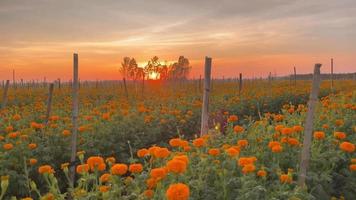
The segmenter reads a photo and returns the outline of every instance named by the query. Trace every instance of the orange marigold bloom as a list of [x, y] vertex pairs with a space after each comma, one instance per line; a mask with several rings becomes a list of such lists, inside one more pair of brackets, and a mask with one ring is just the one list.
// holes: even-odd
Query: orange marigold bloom
[[202, 138], [198, 138], [194, 140], [193, 141], [193, 145], [196, 147], [201, 147], [205, 145], [205, 140]]
[[180, 174], [185, 172], [187, 167], [187, 163], [181, 160], [177, 159], [173, 159], [167, 162], [167, 168], [169, 172], [174, 172], [172, 173]]
[[111, 173], [115, 175], [122, 175], [126, 174], [127, 170], [128, 170], [128, 166], [125, 164], [116, 164], [112, 166], [111, 169]]
[[13, 115], [12, 119], [15, 121], [17, 121], [21, 119], [21, 116], [18, 114], [14, 114], [16, 115]]
[[146, 182], [147, 188], [152, 189], [156, 187], [157, 181], [155, 178], [150, 178], [146, 180]]
[[3, 148], [6, 150], [10, 150], [14, 147], [13, 144], [9, 143], [5, 144], [4, 143]]
[[248, 144], [248, 140], [238, 140], [237, 144], [241, 147], [246, 147]]
[[38, 172], [41, 174], [46, 174], [44, 173], [52, 174], [54, 173], [54, 169], [49, 165], [43, 165], [38, 168]]
[[169, 144], [173, 147], [177, 147], [181, 146], [181, 142], [182, 142], [180, 138], [173, 138], [175, 139], [171, 139], [169, 142]]
[[151, 170], [150, 175], [153, 178], [157, 180], [161, 180], [161, 179], [165, 178], [167, 173], [165, 168], [155, 168]]
[[291, 183], [292, 182], [292, 178], [287, 174], [281, 174], [280, 177], [280, 182], [283, 183]]
[[240, 152], [235, 148], [231, 147], [226, 150], [226, 151], [228, 155], [232, 157], [237, 156]]
[[243, 166], [242, 170], [243, 174], [245, 174], [249, 173], [254, 172], [256, 168], [255, 165], [251, 164], [246, 164], [248, 165]]
[[188, 156], [184, 155], [178, 155], [174, 157], [173, 158], [173, 159], [177, 159], [182, 161], [186, 163], [187, 165], [189, 163], [189, 159]]
[[271, 152], [277, 153], [281, 152], [283, 149], [284, 148], [280, 145], [277, 145], [273, 146], [271, 150], [273, 151]]
[[356, 164], [351, 164], [349, 167], [350, 171], [356, 171]]
[[293, 128], [289, 128], [285, 127], [287, 128], [282, 128], [281, 131], [282, 134], [285, 135], [289, 135], [293, 133]]
[[30, 143], [28, 146], [28, 148], [32, 150], [36, 148], [37, 148], [37, 144], [33, 143]]
[[99, 180], [103, 183], [109, 182], [111, 177], [112, 176], [108, 173], [104, 173], [104, 174], [100, 176]]
[[339, 119], [335, 121], [335, 125], [337, 126], [341, 126], [344, 125], [344, 121], [341, 119]]
[[264, 170], [260, 170], [257, 172], [257, 176], [261, 177], [265, 177], [267, 174], [268, 173]]
[[191, 150], [191, 147], [189, 146], [184, 146], [183, 149], [186, 153], [187, 152]]
[[238, 121], [238, 116], [236, 115], [230, 115], [227, 121], [230, 122], [234, 122]]
[[108, 192], [110, 190], [110, 186], [102, 185], [104, 186], [101, 186], [99, 187], [99, 191], [103, 193]]
[[104, 162], [104, 159], [102, 157], [98, 156], [92, 156], [87, 159], [87, 163], [89, 166], [91, 171], [94, 171], [96, 168], [98, 171], [102, 171], [105, 170], [106, 166]]
[[295, 138], [288, 138], [288, 144], [290, 144], [292, 146], [298, 146], [299, 144], [299, 140]]
[[110, 164], [114, 164], [116, 161], [117, 160], [113, 157], [108, 157], [107, 159], [106, 157], [106, 162]]
[[320, 140], [324, 139], [325, 137], [325, 133], [321, 131], [315, 131], [314, 134], [314, 138]]
[[240, 133], [244, 131], [244, 128], [242, 126], [236, 125], [236, 127], [235, 125], [233, 129], [235, 133]]
[[141, 158], [144, 157], [149, 154], [149, 151], [146, 149], [144, 148], [137, 151], [137, 156]]
[[342, 142], [339, 146], [341, 150], [345, 151], [346, 152], [351, 153], [355, 151], [355, 145], [353, 143], [347, 142]]
[[295, 132], [299, 132], [303, 131], [303, 127], [299, 125], [295, 125], [294, 127], [293, 125], [293, 129]]
[[188, 200], [190, 195], [190, 191], [188, 186], [182, 183], [178, 183], [176, 184], [171, 184], [167, 190], [166, 192], [166, 196], [168, 200]]
[[351, 163], [356, 163], [356, 158], [352, 158], [351, 161]]
[[76, 168], [76, 172], [80, 174], [88, 172], [90, 167], [89, 166], [88, 164], [80, 164], [82, 165], [78, 165]]
[[8, 137], [13, 139], [17, 137], [20, 133], [18, 132], [12, 132], [8, 134]]
[[151, 198], [154, 196], [154, 191], [150, 189], [144, 191], [144, 195], [145, 197], [150, 199]]
[[30, 159], [29, 160], [30, 165], [35, 165], [37, 163], [37, 159], [32, 158]]
[[169, 156], [170, 152], [167, 148], [157, 148], [154, 152], [154, 156], [158, 158], [165, 158]]
[[329, 128], [329, 125], [328, 124], [324, 124], [323, 123], [322, 128], [327, 129]]
[[143, 171], [143, 167], [142, 164], [131, 164], [129, 167], [129, 171], [132, 173], [139, 173]]
[[159, 148], [161, 148], [157, 146], [153, 146], [148, 149], [150, 155], [153, 156], [154, 156], [155, 151]]
[[208, 153], [210, 154], [208, 155], [215, 156], [216, 156], [220, 154], [220, 150], [216, 148], [212, 148], [214, 149], [209, 149]]
[[241, 157], [241, 159], [240, 157], [238, 161], [237, 161], [239, 166], [243, 166], [242, 167], [250, 164], [254, 164], [254, 162], [258, 160], [257, 159], [256, 157]]
[[68, 136], [72, 133], [68, 130], [63, 130], [62, 133], [63, 136]]
[[7, 126], [5, 129], [6, 132], [8, 133], [13, 131], [14, 130], [13, 126], [9, 125], [11, 126]]
[[277, 141], [270, 141], [268, 145], [268, 147], [272, 149], [273, 147], [274, 146], [279, 145], [281, 144]]
[[275, 127], [275, 131], [280, 132], [284, 127], [284, 125], [276, 125]]
[[334, 137], [341, 140], [346, 138], [346, 134], [343, 132], [334, 132]]

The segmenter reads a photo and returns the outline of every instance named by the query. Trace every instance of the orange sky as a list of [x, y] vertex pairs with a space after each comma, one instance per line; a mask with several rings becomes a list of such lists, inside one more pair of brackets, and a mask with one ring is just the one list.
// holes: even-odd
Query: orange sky
[[235, 77], [241, 72], [247, 77], [266, 77], [269, 72], [284, 75], [291, 73], [294, 65], [297, 66], [298, 73], [311, 73], [315, 62], [323, 63], [322, 72], [326, 73], [330, 72], [330, 58], [334, 56], [336, 73], [356, 72], [356, 45], [354, 37], [356, 33], [356, 2], [352, 0], [316, 0], [312, 1], [296, 0], [292, 1], [272, 0], [254, 0], [244, 1], [222, 0], [218, 5], [214, 0], [196, 1], [183, 0], [179, 1], [155, 0], [149, 1], [128, 1], [106, 0], [104, 5], [101, 1], [87, 0], [70, 1], [36, 0], [1, 0], [0, 5], [0, 65], [0, 79], [12, 79], [12, 70], [15, 69], [17, 79], [22, 78], [26, 80], [46, 78], [52, 80], [59, 78], [66, 80], [71, 79], [72, 67], [72, 53], [79, 52], [80, 79], [120, 79], [118, 68], [124, 56], [134, 57], [140, 63], [147, 61], [150, 57], [157, 56], [162, 60], [174, 61], [182, 54], [191, 61], [192, 70], [191, 77], [197, 77], [201, 74], [205, 56], [211, 56], [213, 60], [213, 77]]

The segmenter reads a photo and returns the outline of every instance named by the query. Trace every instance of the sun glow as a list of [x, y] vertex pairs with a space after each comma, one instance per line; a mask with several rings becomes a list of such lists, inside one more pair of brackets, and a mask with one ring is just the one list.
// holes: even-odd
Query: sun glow
[[151, 80], [158, 80], [160, 78], [160, 74], [155, 72], [152, 72], [148, 74], [148, 79]]

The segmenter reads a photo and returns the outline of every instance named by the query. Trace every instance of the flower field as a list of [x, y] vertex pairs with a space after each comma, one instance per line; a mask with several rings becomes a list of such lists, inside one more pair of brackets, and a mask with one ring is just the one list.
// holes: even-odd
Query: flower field
[[[79, 93], [80, 97], [77, 162], [70, 163], [70, 137], [72, 132], [70, 87], [55, 88], [51, 114], [47, 123], [45, 116], [46, 111], [47, 87], [9, 89], [8, 106], [0, 112], [0, 153], [1, 199], [75, 199], [165, 199], [172, 200], [205, 199], [356, 199], [356, 93], [354, 81], [335, 80], [334, 90], [330, 90], [330, 83], [326, 81], [322, 83], [314, 122], [310, 164], [308, 169], [307, 188], [297, 187], [298, 172], [310, 86], [310, 81], [298, 81], [296, 88], [289, 81], [275, 80], [269, 83], [265, 80], [245, 81], [242, 94], [238, 95], [237, 83], [231, 80], [215, 80], [212, 84], [212, 91], [210, 99], [209, 134], [199, 137], [202, 100], [202, 91], [197, 81], [190, 81], [179, 83], [147, 83], [144, 89], [137, 83], [128, 84], [128, 98], [124, 94], [124, 89], [121, 85], [104, 84], [97, 87], [92, 84], [82, 84]], [[76, 184], [70, 185], [69, 169], [73, 164], [76, 169]]]

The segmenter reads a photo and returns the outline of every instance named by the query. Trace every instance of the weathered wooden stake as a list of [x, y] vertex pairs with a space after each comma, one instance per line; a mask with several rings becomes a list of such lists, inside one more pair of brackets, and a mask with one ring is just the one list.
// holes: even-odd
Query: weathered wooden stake
[[335, 88], [334, 87], [334, 82], [333, 71], [333, 67], [334, 61], [333, 63], [333, 58], [331, 58], [331, 89]]
[[294, 67], [294, 85], [296, 88], [297, 84], [297, 78], [296, 67]]
[[203, 101], [202, 107], [201, 126], [201, 130], [200, 134], [201, 136], [208, 133], [209, 127], [208, 123], [209, 117], [209, 96], [210, 90], [211, 72], [211, 66], [212, 60], [210, 57], [206, 57], [205, 60], [205, 67], [204, 82]]
[[242, 73], [240, 73], [239, 76], [239, 96], [241, 96], [242, 86]]
[[78, 77], [78, 54], [74, 53], [76, 54], [73, 54], [73, 74], [72, 95], [72, 125], [73, 125], [72, 129], [71, 142], [71, 157], [70, 174], [71, 186], [74, 186], [75, 176], [75, 164], [77, 149], [77, 134], [78, 124], [77, 120], [79, 111], [79, 103], [78, 92], [79, 88]]
[[7, 104], [7, 95], [9, 87], [10, 81], [8, 80], [6, 80], [6, 82], [3, 94], [2, 103], [1, 108], [4, 109], [5, 109], [5, 108]]
[[16, 84], [15, 75], [15, 70], [13, 68], [13, 87], [16, 88]]
[[53, 94], [54, 84], [52, 83], [50, 83], [49, 88], [49, 90], [47, 102], [46, 120], [46, 124], [48, 124], [49, 119], [51, 112], [52, 98]]
[[320, 73], [321, 64], [315, 64], [313, 78], [311, 91], [308, 104], [308, 108], [307, 115], [305, 123], [305, 130], [304, 135], [303, 146], [301, 155], [300, 166], [298, 181], [298, 185], [302, 188], [305, 184], [306, 177], [307, 173], [307, 170], [309, 166], [310, 155], [310, 151], [312, 139], [313, 124], [314, 118], [314, 114], [316, 107], [316, 106], [318, 99], [318, 95], [320, 88], [319, 89], [321, 80]]

